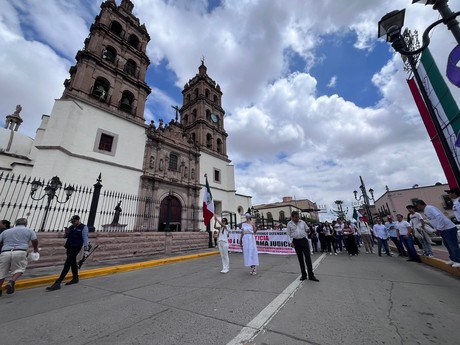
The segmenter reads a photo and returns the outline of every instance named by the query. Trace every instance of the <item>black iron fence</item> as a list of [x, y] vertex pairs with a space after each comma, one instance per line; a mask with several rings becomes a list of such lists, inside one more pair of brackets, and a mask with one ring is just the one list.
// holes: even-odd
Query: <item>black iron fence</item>
[[[27, 218], [28, 226], [38, 231], [63, 231], [72, 215], [78, 214], [84, 223], [86, 221], [91, 230], [96, 231], [121, 232], [126, 231], [149, 231], [156, 228], [153, 215], [154, 211], [154, 201], [150, 198], [110, 191], [101, 191], [102, 187], [100, 175], [95, 185], [91, 187], [74, 185], [67, 183], [58, 186], [55, 191], [51, 191], [50, 181], [9, 173], [0, 173], [0, 219], [6, 219], [12, 222], [19, 218]], [[65, 194], [69, 186], [73, 191], [70, 197]]]

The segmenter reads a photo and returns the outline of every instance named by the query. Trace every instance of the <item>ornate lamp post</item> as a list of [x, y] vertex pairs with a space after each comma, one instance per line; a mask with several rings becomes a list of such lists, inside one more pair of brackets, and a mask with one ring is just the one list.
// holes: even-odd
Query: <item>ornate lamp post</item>
[[67, 202], [74, 191], [74, 187], [68, 186], [64, 189], [66, 197], [65, 201], [60, 201], [56, 193], [60, 189], [62, 188], [62, 183], [58, 176], [54, 176], [51, 180], [49, 180], [47, 184], [44, 188], [44, 193], [41, 197], [35, 198], [34, 196], [38, 189], [44, 186], [41, 181], [34, 180], [31, 184], [31, 191], [30, 195], [33, 200], [40, 200], [47, 197], [47, 204], [45, 208], [45, 212], [40, 229], [38, 230], [43, 233], [46, 222], [47, 217], [49, 212], [51, 201], [55, 198], [58, 203], [63, 204]]
[[[360, 175], [360, 180], [361, 184], [360, 186], [361, 194], [358, 199], [358, 194], [357, 190], [353, 191], [354, 196], [357, 201], [363, 200], [366, 212], [369, 217], [369, 219], [372, 226], [374, 223], [372, 215], [370, 208], [370, 199], [367, 193], [365, 185], [363, 180], [361, 176]], [[372, 188], [368, 190], [371, 195], [372, 200], [374, 201], [374, 191]]]
[[[452, 171], [453, 177], [449, 184], [453, 187], [460, 186], [460, 169], [454, 157], [451, 149], [444, 134], [431, 101], [424, 86], [424, 84], [417, 69], [417, 63], [416, 56], [429, 46], [430, 41], [429, 32], [436, 26], [444, 22], [454, 34], [456, 36], [457, 29], [452, 28], [459, 25], [455, 19], [460, 13], [452, 13], [449, 8], [450, 14], [446, 17], [434, 22], [423, 32], [423, 43], [421, 47], [410, 51], [407, 41], [407, 35], [404, 36], [400, 33], [404, 24], [405, 10], [396, 10], [389, 13], [382, 17], [378, 24], [378, 37], [386, 36], [386, 40], [391, 43], [392, 47], [399, 53], [404, 56], [411, 69], [435, 129], [437, 134], [436, 138], [430, 138], [433, 140], [438, 139], [447, 157], [448, 163]], [[443, 3], [448, 9], [447, 0], [425, 0], [425, 4], [433, 4], [435, 9], [440, 8]], [[460, 35], [457, 40], [460, 44]], [[421, 1], [414, 0], [413, 3]]]

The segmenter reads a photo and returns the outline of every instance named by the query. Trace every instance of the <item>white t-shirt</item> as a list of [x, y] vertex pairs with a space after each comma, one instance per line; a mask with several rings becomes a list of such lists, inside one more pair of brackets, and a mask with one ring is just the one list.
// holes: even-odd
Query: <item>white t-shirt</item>
[[227, 226], [223, 226], [219, 232], [218, 241], [219, 242], [223, 242], [228, 243], [228, 235], [229, 235]]
[[460, 198], [458, 198], [453, 201], [453, 211], [457, 221], [460, 222]]
[[414, 214], [410, 214], [410, 222], [411, 226], [413, 229], [417, 229], [422, 228], [422, 219], [423, 219], [419, 212], [415, 212]]
[[438, 209], [435, 207], [431, 205], [427, 205], [424, 210], [424, 213], [427, 218], [430, 222], [431, 225], [437, 230], [441, 231], [454, 228], [456, 227], [454, 223], [447, 217]]
[[363, 221], [359, 221], [358, 224], [358, 231], [360, 235], [365, 235], [370, 234], [370, 230], [367, 223]]
[[396, 222], [396, 229], [399, 230], [399, 235], [402, 236], [407, 236], [409, 232], [410, 225], [407, 221], [403, 220], [404, 221], [398, 222], [400, 221]]

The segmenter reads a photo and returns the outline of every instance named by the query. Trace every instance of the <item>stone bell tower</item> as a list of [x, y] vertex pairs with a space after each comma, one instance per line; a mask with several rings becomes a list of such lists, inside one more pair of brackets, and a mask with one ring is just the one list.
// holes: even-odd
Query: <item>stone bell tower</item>
[[183, 105], [180, 110], [181, 118], [181, 123], [185, 130], [199, 147], [203, 151], [223, 159], [228, 159], [226, 140], [228, 135], [224, 128], [224, 116], [225, 112], [221, 107], [222, 92], [219, 85], [207, 75], [207, 69], [203, 59], [198, 69], [198, 73], [185, 85], [182, 92], [183, 96]]
[[88, 102], [94, 106], [108, 111], [115, 115], [134, 122], [144, 123], [144, 111], [146, 99], [151, 90], [145, 81], [146, 71], [150, 61], [146, 54], [146, 46], [150, 39], [145, 26], [132, 13], [134, 5], [130, 0], [122, 0], [121, 5], [117, 6], [114, 0], [107, 0], [101, 4], [101, 11], [91, 26], [89, 36], [85, 39], [83, 49], [76, 53], [76, 64], [70, 68], [70, 78], [65, 81], [65, 89], [62, 98], [74, 98]]
[[134, 6], [130, 0], [121, 0], [120, 6], [113, 0], [107, 0], [101, 3], [101, 9], [90, 28], [88, 37], [85, 39], [83, 49], [76, 53], [76, 64], [70, 68], [70, 78], [64, 81], [65, 89], [61, 98], [56, 100], [51, 114], [43, 116], [35, 144], [38, 151], [36, 161], [32, 172], [33, 176], [48, 178], [57, 175], [64, 181], [68, 181], [74, 184], [88, 185], [101, 173], [105, 190], [115, 190], [130, 194], [137, 194], [143, 169], [143, 161], [146, 141], [144, 113], [146, 99], [151, 90], [145, 81], [147, 68], [150, 62], [146, 54], [146, 48], [150, 38], [145, 26], [132, 13]]

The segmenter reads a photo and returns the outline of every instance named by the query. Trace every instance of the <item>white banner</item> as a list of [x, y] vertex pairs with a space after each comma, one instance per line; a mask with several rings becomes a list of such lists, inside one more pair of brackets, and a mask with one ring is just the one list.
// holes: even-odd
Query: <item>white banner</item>
[[[255, 236], [254, 234], [257, 245], [258, 253], [276, 254], [289, 255], [295, 254], [295, 250], [290, 246], [289, 239], [286, 231], [272, 230], [270, 231], [258, 231]], [[243, 252], [240, 244], [241, 230], [230, 230], [229, 233], [229, 252]]]

